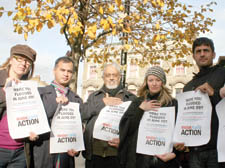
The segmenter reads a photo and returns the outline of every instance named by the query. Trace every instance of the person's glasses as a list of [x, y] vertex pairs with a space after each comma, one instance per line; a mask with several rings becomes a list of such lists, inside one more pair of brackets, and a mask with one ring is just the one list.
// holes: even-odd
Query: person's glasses
[[13, 58], [14, 58], [19, 62], [25, 62], [26, 65], [31, 65], [32, 63], [32, 61], [28, 59], [18, 56], [13, 56]]
[[114, 78], [118, 77], [118, 74], [113, 74], [107, 73], [103, 75], [107, 78], [110, 78], [112, 76]]

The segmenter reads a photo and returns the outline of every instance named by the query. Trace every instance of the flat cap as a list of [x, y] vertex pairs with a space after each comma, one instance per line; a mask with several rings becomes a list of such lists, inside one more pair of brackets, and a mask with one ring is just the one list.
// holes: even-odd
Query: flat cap
[[12, 57], [14, 55], [19, 55], [24, 56], [31, 60], [33, 63], [36, 59], [36, 51], [27, 45], [23, 45], [19, 44], [17, 45], [16, 45], [11, 48], [11, 52], [10, 56]]

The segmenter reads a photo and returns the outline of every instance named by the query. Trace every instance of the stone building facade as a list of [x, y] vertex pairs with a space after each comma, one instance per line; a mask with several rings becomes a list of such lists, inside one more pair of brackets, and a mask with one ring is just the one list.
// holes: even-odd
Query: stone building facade
[[[172, 61], [159, 61], [158, 64], [160, 66], [165, 70], [169, 70], [167, 74], [167, 85], [171, 90], [174, 97], [177, 95], [175, 94], [182, 92], [182, 90], [185, 84], [192, 79], [193, 75], [193, 71], [194, 73], [198, 72], [198, 68], [193, 60], [192, 55], [188, 56], [182, 60], [180, 61], [187, 61], [193, 64], [193, 66], [189, 67], [185, 67], [181, 65], [173, 67], [172, 66]], [[82, 86], [82, 90], [80, 94], [80, 95], [85, 102], [89, 94], [100, 88], [103, 84], [102, 75], [102, 65], [89, 61], [91, 62], [87, 62], [83, 63], [83, 73]], [[134, 55], [128, 53], [127, 63], [126, 74], [126, 85], [129, 91], [130, 91], [136, 94], [138, 89], [142, 84], [144, 79], [144, 76], [146, 71], [151, 65], [146, 66], [142, 68], [136, 64], [132, 63], [131, 62], [132, 58], [134, 58], [138, 56]]]

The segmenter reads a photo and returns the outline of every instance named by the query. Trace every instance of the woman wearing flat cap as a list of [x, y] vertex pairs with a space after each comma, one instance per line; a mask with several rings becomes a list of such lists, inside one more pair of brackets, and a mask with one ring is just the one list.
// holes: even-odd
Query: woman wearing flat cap
[[153, 156], [136, 153], [137, 142], [138, 132], [140, 121], [145, 111], [154, 110], [152, 111], [157, 111], [158, 108], [163, 107], [168, 107], [175, 106], [176, 112], [177, 108], [177, 101], [171, 97], [169, 89], [165, 86], [166, 84], [166, 76], [164, 71], [161, 67], [157, 66], [153, 66], [148, 69], [145, 75], [144, 81], [142, 86], [138, 91], [138, 98], [134, 101], [131, 104], [121, 119], [119, 128], [120, 134], [119, 157], [122, 168], [179, 168], [179, 164], [176, 160], [176, 156], [175, 152], [167, 153], [166, 154]]
[[7, 118], [6, 112], [7, 114], [6, 99], [4, 89], [9, 82], [13, 81], [18, 82], [21, 80], [27, 80], [31, 78], [33, 74], [34, 64], [36, 57], [36, 53], [33, 49], [26, 45], [21, 45], [19, 44], [12, 47], [11, 50], [10, 56], [7, 60], [0, 68], [0, 124], [0, 168], [24, 168], [27, 166], [26, 163], [24, 148], [24, 144], [23, 139], [12, 139], [9, 133]]

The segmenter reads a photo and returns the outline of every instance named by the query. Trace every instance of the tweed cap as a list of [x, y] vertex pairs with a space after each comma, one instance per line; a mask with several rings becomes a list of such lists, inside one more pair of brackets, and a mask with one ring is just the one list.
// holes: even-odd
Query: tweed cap
[[153, 75], [159, 78], [163, 83], [164, 84], [166, 84], [166, 76], [164, 71], [161, 67], [157, 66], [153, 66], [153, 67], [148, 68], [147, 72], [145, 73], [145, 77], [148, 77], [149, 75]]
[[10, 56], [12, 57], [14, 55], [19, 55], [24, 56], [31, 60], [33, 63], [36, 59], [36, 51], [31, 48], [27, 45], [23, 45], [20, 44], [16, 45], [11, 48], [11, 52]]

